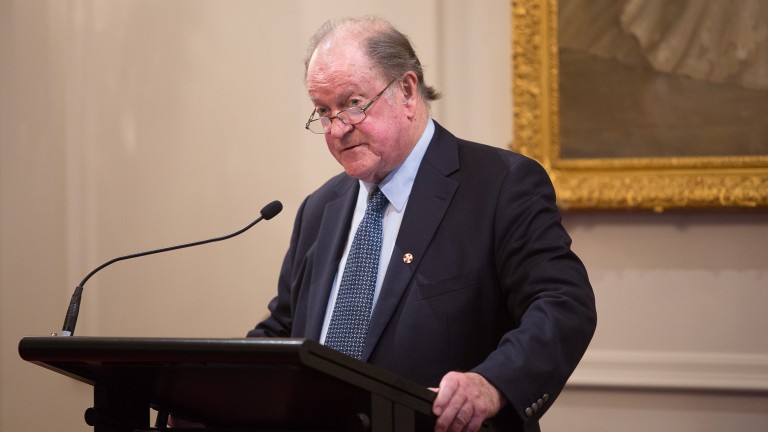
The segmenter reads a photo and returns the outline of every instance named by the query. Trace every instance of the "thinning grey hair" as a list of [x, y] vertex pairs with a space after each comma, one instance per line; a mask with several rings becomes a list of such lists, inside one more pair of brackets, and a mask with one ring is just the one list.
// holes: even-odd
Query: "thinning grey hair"
[[442, 97], [434, 87], [426, 85], [421, 63], [407, 36], [398, 30], [389, 22], [379, 17], [370, 17], [332, 19], [325, 22], [315, 33], [310, 40], [305, 58], [305, 80], [311, 58], [320, 43], [328, 37], [333, 37], [339, 29], [348, 29], [360, 34], [364, 38], [362, 42], [369, 59], [387, 81], [403, 77], [409, 71], [413, 71], [417, 76], [420, 96], [427, 104]]

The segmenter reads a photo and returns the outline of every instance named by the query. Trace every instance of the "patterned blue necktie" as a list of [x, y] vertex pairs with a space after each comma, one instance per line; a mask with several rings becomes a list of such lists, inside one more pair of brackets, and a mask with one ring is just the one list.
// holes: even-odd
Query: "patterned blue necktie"
[[382, 222], [383, 212], [388, 203], [387, 197], [377, 187], [370, 192], [365, 213], [354, 237], [346, 263], [324, 344], [354, 358], [360, 359], [368, 330], [379, 264], [382, 241]]

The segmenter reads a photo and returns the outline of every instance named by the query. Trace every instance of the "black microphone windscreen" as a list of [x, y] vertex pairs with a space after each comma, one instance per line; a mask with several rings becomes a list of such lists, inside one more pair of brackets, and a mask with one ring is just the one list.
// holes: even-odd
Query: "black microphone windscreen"
[[262, 217], [267, 220], [271, 219], [282, 211], [283, 207], [282, 203], [276, 200], [268, 204], [262, 208], [261, 213]]

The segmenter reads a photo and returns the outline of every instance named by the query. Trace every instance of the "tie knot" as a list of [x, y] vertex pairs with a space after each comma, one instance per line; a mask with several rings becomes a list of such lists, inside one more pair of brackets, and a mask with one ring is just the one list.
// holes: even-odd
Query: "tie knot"
[[388, 199], [386, 197], [379, 188], [374, 188], [370, 193], [368, 198], [367, 207], [367, 211], [375, 212], [381, 214], [388, 203]]

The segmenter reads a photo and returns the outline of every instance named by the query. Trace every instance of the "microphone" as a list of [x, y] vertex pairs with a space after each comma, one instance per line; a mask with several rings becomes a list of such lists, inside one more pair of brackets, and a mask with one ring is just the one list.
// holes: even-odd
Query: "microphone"
[[82, 295], [83, 287], [88, 280], [100, 270], [116, 262], [129, 259], [170, 251], [226, 240], [239, 235], [248, 230], [263, 219], [269, 220], [281, 212], [283, 208], [281, 201], [273, 201], [263, 207], [260, 212], [261, 216], [247, 226], [236, 232], [223, 236], [205, 240], [148, 251], [119, 257], [113, 259], [104, 263], [88, 273], [76, 288], [72, 296], [66, 315], [63, 327], [60, 336], [72, 336], [77, 322]]

